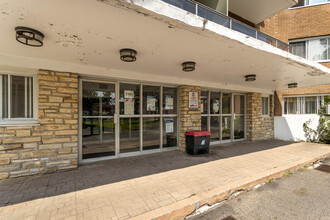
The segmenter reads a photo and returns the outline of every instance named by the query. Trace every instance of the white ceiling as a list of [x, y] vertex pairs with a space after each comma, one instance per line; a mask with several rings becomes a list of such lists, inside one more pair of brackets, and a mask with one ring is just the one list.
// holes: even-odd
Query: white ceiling
[[297, 0], [229, 0], [229, 11], [230, 11], [238, 15], [243, 18], [248, 20], [256, 24], [261, 22], [265, 20], [267, 18], [279, 12], [289, 8], [294, 5], [297, 4]]
[[[204, 28], [194, 27], [157, 14], [131, 6], [125, 9], [118, 1], [108, 0], [108, 4], [116, 4], [116, 7], [93, 0], [58, 0], [54, 1], [46, 0], [0, 0], [0, 65], [5, 66], [28, 68], [37, 68], [76, 72], [84, 75], [155, 82], [197, 85], [231, 90], [270, 92], [275, 89], [282, 89], [287, 88], [287, 83], [298, 82], [301, 87], [313, 85], [330, 83], [329, 75], [321, 76], [311, 76], [306, 73], [316, 70], [314, 66], [302, 65], [287, 57], [264, 51], [256, 48], [262, 47], [272, 51], [272, 47], [254, 39], [246, 39], [247, 44], [258, 44], [255, 48], [211, 31], [212, 28], [220, 33], [227, 32], [226, 28], [211, 24], [206, 24]], [[25, 26], [37, 29], [45, 35], [44, 46], [40, 48], [29, 47], [16, 42], [14, 28], [18, 26]], [[137, 61], [133, 63], [122, 62], [119, 58], [119, 50], [126, 47], [138, 50]], [[186, 19], [199, 25], [203, 26], [203, 20], [189, 15], [182, 11], [166, 7], [175, 16], [179, 15]], [[197, 62], [196, 71], [190, 73], [182, 72], [180, 63], [191, 60]], [[257, 81], [250, 83], [244, 82], [244, 76], [248, 74], [257, 74]], [[244, 35], [228, 30], [231, 35], [245, 39]], [[276, 53], [285, 53], [275, 49]], [[158, 10], [165, 9], [158, 6]]]

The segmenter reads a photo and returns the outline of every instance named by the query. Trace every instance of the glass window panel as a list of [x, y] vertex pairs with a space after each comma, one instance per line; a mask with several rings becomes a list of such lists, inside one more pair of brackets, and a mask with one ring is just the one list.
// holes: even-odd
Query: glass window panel
[[328, 58], [326, 59], [330, 60], [330, 38], [328, 38]]
[[201, 114], [208, 114], [208, 91], [201, 91]]
[[143, 118], [143, 150], [145, 150], [158, 149], [160, 146], [160, 118], [156, 117], [146, 117], [148, 118]]
[[268, 110], [269, 102], [268, 104], [269, 98], [267, 97], [262, 97], [262, 115], [268, 115], [269, 114]]
[[220, 139], [220, 117], [218, 116], [211, 116], [210, 120], [211, 138], [211, 142], [214, 141], [219, 141]]
[[306, 58], [306, 42], [304, 41], [302, 42], [300, 42], [290, 43], [292, 54], [305, 58]]
[[192, 13], [195, 14], [196, 12], [196, 5], [194, 3], [187, 0], [181, 1], [183, 0], [162, 0], [165, 2], [170, 4], [187, 11]]
[[[213, 12], [212, 10], [208, 9], [205, 7], [199, 6], [198, 9], [198, 16], [199, 16], [208, 20], [214, 22], [218, 24], [229, 28], [230, 25], [230, 21], [228, 17], [224, 16], [228, 13], [223, 11], [223, 14], [225, 15], [222, 15], [218, 13]], [[221, 8], [220, 10], [222, 10]], [[226, 11], [226, 8], [225, 9]]]
[[120, 121], [120, 153], [124, 153], [140, 151], [140, 118], [121, 118]]
[[234, 120], [234, 139], [243, 139], [244, 137], [244, 116], [236, 116], [236, 118]]
[[115, 155], [115, 128], [113, 118], [106, 119], [94, 118], [84, 118], [82, 122], [83, 143], [82, 150], [83, 155], [83, 159], [87, 159], [99, 157], [111, 156]]
[[120, 114], [127, 115], [136, 115], [140, 114], [140, 85], [138, 84], [127, 84], [121, 83], [120, 86], [120, 97], [119, 102]]
[[305, 114], [316, 114], [317, 112], [317, 97], [315, 96], [313, 97], [305, 97]]
[[27, 77], [27, 97], [26, 95], [27, 99], [27, 116], [25, 117], [29, 118], [32, 118], [33, 116], [33, 78], [31, 77]]
[[247, 26], [248, 25], [245, 25], [239, 22], [237, 22], [234, 20], [232, 20], [232, 29], [239, 32], [252, 37], [256, 38], [256, 30]]
[[284, 98], [284, 114], [297, 114], [297, 97], [293, 97], [291, 98]]
[[213, 114], [220, 114], [220, 93], [218, 92], [211, 92], [210, 105], [210, 113]]
[[330, 95], [326, 96], [324, 96], [324, 104], [326, 105], [330, 104]]
[[202, 116], [201, 119], [201, 129], [204, 131], [208, 131], [208, 116]]
[[231, 94], [228, 94], [224, 93], [222, 97], [222, 114], [231, 114]]
[[173, 88], [163, 87], [163, 114], [177, 114], [177, 88]]
[[245, 108], [244, 100], [244, 96], [242, 95], [234, 95], [234, 113], [237, 114], [244, 114], [244, 106]]
[[11, 76], [11, 118], [24, 118], [25, 116], [26, 105], [25, 101], [26, 97], [25, 88], [26, 90], [25, 82], [26, 78], [21, 76]]
[[328, 0], [306, 0], [306, 5], [311, 5], [323, 3], [330, 1]]
[[163, 146], [164, 148], [171, 147], [176, 147], [177, 145], [178, 138], [177, 123], [177, 118], [175, 117], [172, 117], [168, 118], [164, 118], [163, 121]]
[[159, 108], [160, 110], [160, 104], [159, 100], [160, 96], [160, 87], [156, 86], [149, 86], [145, 85], [144, 87], [143, 85], [143, 114], [160, 114]]
[[8, 76], [6, 75], [0, 75], [0, 105], [1, 103], [0, 110], [0, 119], [3, 119], [8, 118]]
[[317, 61], [320, 60], [326, 60], [327, 58], [327, 48], [328, 46], [327, 39], [313, 39], [315, 40], [310, 40], [309, 43], [310, 59], [313, 60]]
[[113, 116], [115, 112], [115, 85], [113, 84], [107, 84], [91, 82], [83, 82], [83, 116]]
[[223, 116], [222, 119], [222, 140], [230, 140], [231, 138], [231, 116]]

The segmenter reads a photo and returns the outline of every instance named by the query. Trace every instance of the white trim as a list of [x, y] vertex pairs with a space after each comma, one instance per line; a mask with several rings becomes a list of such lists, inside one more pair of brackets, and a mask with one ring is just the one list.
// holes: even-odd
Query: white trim
[[289, 8], [289, 10], [291, 10], [303, 8], [311, 7], [321, 5], [329, 4], [330, 2], [325, 2], [309, 5], [305, 5], [306, 3], [305, 1], [303, 6], [293, 7]]

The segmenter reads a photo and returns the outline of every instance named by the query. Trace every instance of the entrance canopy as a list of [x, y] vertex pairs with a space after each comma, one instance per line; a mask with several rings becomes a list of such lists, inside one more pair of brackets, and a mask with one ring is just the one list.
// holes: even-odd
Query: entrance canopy
[[[108, 0], [103, 2], [98, 1], [60, 0], [54, 1], [32, 0], [11, 0], [0, 2], [1, 33], [0, 38], [0, 65], [9, 68], [18, 68], [47, 69], [61, 71], [68, 71], [93, 76], [139, 81], [145, 81], [173, 84], [188, 84], [234, 91], [271, 93], [276, 89], [285, 89], [289, 83], [298, 83], [298, 87], [304, 87], [330, 83], [330, 70], [317, 63], [300, 58], [253, 38], [214, 23], [208, 22], [197, 16], [158, 0], [150, 1], [133, 1], [143, 7], [121, 1]], [[24, 26], [36, 29], [45, 35], [43, 47], [37, 48], [25, 46], [17, 42], [15, 38], [15, 26]], [[137, 62], [127, 63], [120, 60], [119, 50], [123, 48], [131, 48], [137, 51]], [[182, 71], [181, 63], [187, 61], [196, 61], [196, 71], [187, 73]], [[257, 80], [253, 82], [245, 82], [244, 76], [249, 74], [257, 74]]]

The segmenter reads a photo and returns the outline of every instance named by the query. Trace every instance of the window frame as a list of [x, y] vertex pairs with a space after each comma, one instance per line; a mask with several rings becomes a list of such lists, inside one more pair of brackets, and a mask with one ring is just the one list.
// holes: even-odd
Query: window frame
[[[262, 95], [262, 117], [270, 117], [270, 95]], [[267, 113], [265, 115], [264, 112], [264, 105], [263, 101], [265, 97], [266, 99], [267, 97], [268, 103]]]
[[[305, 57], [304, 59], [310, 60], [316, 62], [322, 63], [323, 62], [330, 62], [330, 47], [329, 49], [330, 41], [330, 35], [325, 35], [327, 36], [320, 36], [316, 37], [304, 38], [299, 39], [289, 40], [289, 46], [292, 42], [293, 43], [305, 42], [305, 46], [306, 48], [305, 53]], [[327, 40], [327, 47], [328, 45], [327, 52], [327, 59], [323, 60], [313, 60], [309, 57], [311, 56], [310, 53], [311, 52], [310, 45], [310, 41], [313, 40], [317, 40], [319, 39], [323, 39]], [[296, 56], [298, 56], [297, 54]]]
[[[8, 118], [4, 119], [0, 119], [0, 127], [9, 126], [15, 126], [34, 125], [38, 125], [38, 100], [39, 92], [38, 94], [39, 89], [37, 75], [37, 70], [16, 70], [0, 69], [0, 75], [7, 75], [8, 77]], [[31, 118], [10, 118], [11, 108], [11, 76], [32, 77], [33, 88], [32, 91], [33, 96], [32, 101], [33, 114]], [[1, 103], [3, 99], [0, 99]]]
[[[283, 96], [282, 101], [282, 115], [317, 115], [321, 107], [320, 102], [324, 102], [324, 97], [326, 96], [330, 96], [330, 94], [326, 93], [324, 94], [313, 94], [299, 95]], [[284, 98], [297, 98], [296, 110], [296, 114], [289, 114], [284, 111], [285, 109], [284, 107], [285, 103]], [[305, 98], [308, 97], [317, 97], [316, 102], [316, 113], [306, 113], [306, 103]]]
[[307, 0], [304, 0], [304, 1], [303, 5], [294, 7], [293, 5], [291, 8], [288, 9], [290, 10], [302, 8], [316, 6], [325, 4], [329, 4], [330, 2], [330, 1], [323, 2], [314, 4], [307, 4]]

